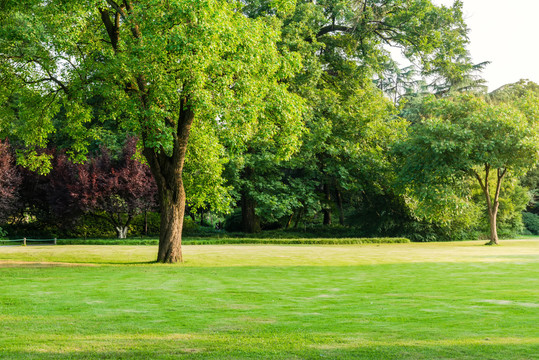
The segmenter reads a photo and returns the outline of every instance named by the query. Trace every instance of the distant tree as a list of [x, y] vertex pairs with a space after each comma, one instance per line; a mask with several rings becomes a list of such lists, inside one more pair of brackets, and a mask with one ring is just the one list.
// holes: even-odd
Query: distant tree
[[7, 140], [1, 141], [0, 139], [0, 222], [6, 221], [10, 215], [11, 215], [17, 210], [19, 198], [19, 194], [18, 194], [22, 179], [20, 174], [16, 166], [12, 150]]
[[539, 96], [539, 84], [526, 79], [522, 79], [517, 82], [509, 84], [504, 85], [493, 91], [489, 93], [489, 97], [492, 101], [497, 102], [506, 102], [517, 101], [517, 100], [527, 96], [530, 92], [535, 94]]
[[[532, 92], [539, 96], [539, 85], [527, 79], [522, 79], [517, 82], [504, 85], [488, 94], [490, 99], [495, 102], [499, 102], [518, 101], [524, 97], [528, 96], [528, 93]], [[523, 219], [528, 228], [533, 226], [539, 213], [539, 164], [536, 164], [534, 168], [529, 171], [526, 175], [520, 178], [520, 182], [525, 188], [529, 190], [532, 198], [527, 205], [526, 213], [523, 214]], [[537, 228], [534, 227], [533, 232], [535, 233]]]
[[466, 51], [454, 58], [452, 62], [443, 64], [423, 74], [430, 80], [427, 85], [431, 92], [438, 96], [444, 96], [456, 92], [465, 92], [486, 93], [487, 88], [486, 83], [480, 73], [491, 63], [488, 61], [472, 64], [470, 54]]
[[119, 238], [125, 238], [130, 224], [134, 216], [145, 211], [157, 210], [157, 188], [148, 166], [136, 159], [136, 141], [133, 137], [127, 141], [119, 160], [114, 160], [106, 149], [103, 149], [101, 155], [92, 159], [85, 164], [73, 164], [65, 154], [59, 154], [54, 162], [54, 168], [50, 175], [50, 185], [51, 189], [49, 197], [52, 211], [61, 216], [68, 214], [89, 214], [103, 218], [113, 226]]
[[[339, 210], [339, 223], [344, 224], [344, 203], [351, 193], [363, 188], [365, 183], [373, 179], [372, 173], [385, 173], [379, 166], [387, 166], [386, 150], [391, 141], [403, 133], [405, 125], [395, 117], [394, 106], [386, 100], [381, 92], [373, 88], [373, 79], [378, 79], [378, 86], [395, 101], [422, 85], [414, 78], [426, 74], [435, 74], [442, 78], [457, 77], [469, 68], [454, 66], [458, 56], [466, 54], [466, 26], [462, 17], [462, 3], [458, 1], [451, 7], [438, 6], [432, 1], [413, 1], [335, 0], [298, 2], [293, 13], [282, 15], [271, 11], [271, 1], [267, 0], [246, 1], [245, 13], [253, 17], [270, 15], [284, 18], [282, 47], [300, 52], [303, 57], [303, 71], [289, 80], [290, 88], [304, 98], [310, 107], [305, 120], [308, 130], [303, 140], [303, 146], [290, 166], [284, 165], [293, 174], [299, 174], [310, 189], [317, 189], [310, 196], [292, 197], [285, 195], [296, 189], [298, 194], [305, 193], [306, 187], [297, 187], [290, 179], [279, 179], [279, 172], [268, 173], [268, 165], [259, 162], [262, 168], [252, 168], [246, 177], [246, 189], [252, 189], [251, 196], [260, 207], [263, 200], [276, 201], [256, 189], [268, 179], [268, 186], [292, 201], [277, 201], [284, 212], [304, 213], [315, 208], [322, 211], [322, 222], [327, 225], [336, 222], [333, 216], [334, 208]], [[406, 69], [398, 68], [389, 47], [400, 49], [403, 55], [417, 65]], [[257, 183], [248, 180], [251, 176]]]
[[479, 186], [483, 195], [490, 228], [490, 244], [498, 244], [497, 220], [503, 181], [513, 175], [517, 175], [534, 165], [539, 158], [539, 134], [538, 130], [539, 110], [537, 97], [530, 94], [520, 101], [509, 104], [499, 104], [489, 103], [483, 98], [468, 94], [464, 94], [452, 98], [436, 99], [430, 96], [424, 100], [421, 121], [411, 126], [409, 138], [399, 144], [396, 149], [402, 160], [399, 177], [411, 191], [414, 198], [421, 203], [425, 216], [444, 221], [444, 205], [449, 205], [458, 212], [469, 207], [472, 185], [475, 181]]

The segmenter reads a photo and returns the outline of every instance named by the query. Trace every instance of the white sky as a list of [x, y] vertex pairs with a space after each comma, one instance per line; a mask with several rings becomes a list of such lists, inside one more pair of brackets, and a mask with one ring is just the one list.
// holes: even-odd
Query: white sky
[[[492, 61], [482, 73], [482, 76], [487, 80], [490, 92], [503, 85], [516, 82], [521, 79], [528, 79], [539, 84], [539, 0], [462, 0], [464, 18], [470, 30], [469, 34], [470, 42], [469, 49], [474, 63], [486, 61]], [[454, 0], [434, 0], [433, 2], [438, 4], [449, 5], [453, 4]]]

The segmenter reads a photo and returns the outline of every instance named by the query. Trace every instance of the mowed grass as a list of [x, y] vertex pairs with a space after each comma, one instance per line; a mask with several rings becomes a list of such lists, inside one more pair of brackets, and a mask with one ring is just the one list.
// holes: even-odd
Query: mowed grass
[[37, 246], [0, 248], [0, 358], [6, 359], [539, 359], [539, 240], [512, 240], [495, 247], [482, 246], [483, 242], [325, 246], [268, 246], [264, 245], [184, 246], [185, 263], [178, 265], [152, 264], [157, 247], [143, 246]]

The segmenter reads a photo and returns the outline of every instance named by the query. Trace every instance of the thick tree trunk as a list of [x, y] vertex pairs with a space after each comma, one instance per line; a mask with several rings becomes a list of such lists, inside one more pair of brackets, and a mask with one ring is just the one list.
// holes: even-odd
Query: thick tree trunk
[[[246, 189], [242, 189], [241, 194], [241, 204], [242, 226], [242, 231], [248, 233], [256, 233], [261, 231], [260, 222], [259, 218], [256, 214], [256, 201], [249, 193]], [[250, 166], [246, 166], [243, 170], [241, 175], [242, 179], [249, 180], [253, 177], [254, 173], [254, 169]], [[253, 150], [249, 149], [248, 151], [250, 152]]]
[[183, 262], [181, 244], [183, 223], [186, 199], [182, 176], [190, 129], [195, 115], [187, 106], [187, 99], [182, 99], [176, 134], [174, 134], [174, 142], [172, 154], [168, 155], [161, 149], [147, 148], [143, 150], [144, 155], [148, 162], [158, 188], [160, 204], [160, 213], [161, 217], [159, 245], [157, 262], [170, 263]]
[[180, 178], [171, 188], [160, 189], [159, 192], [161, 218], [160, 227], [160, 233], [158, 254], [157, 258], [157, 262], [168, 263], [182, 262], [183, 259], [181, 246], [183, 223], [185, 208], [185, 192]]
[[[172, 131], [173, 143], [172, 152], [168, 152], [163, 148], [155, 145], [155, 136], [166, 134], [160, 129], [153, 129], [150, 124], [154, 124], [156, 119], [144, 119], [139, 123], [142, 128], [143, 153], [150, 167], [158, 188], [161, 216], [159, 248], [157, 262], [173, 263], [182, 261], [181, 241], [185, 204], [185, 193], [182, 178], [183, 168], [191, 126], [194, 119], [194, 114], [190, 107], [189, 100], [189, 95], [180, 95], [179, 104], [180, 108], [177, 122], [172, 119], [165, 119], [166, 126]], [[103, 24], [110, 38], [112, 47], [115, 53], [121, 52], [118, 47], [120, 35], [121, 17], [125, 17], [125, 13], [131, 14], [133, 4], [129, 1], [124, 1], [122, 7], [113, 7], [116, 14], [113, 20], [108, 8], [98, 8]], [[152, 101], [160, 107], [160, 102], [153, 99], [149, 96], [151, 84], [145, 78], [144, 74], [139, 74], [133, 79], [126, 82], [124, 90], [126, 94], [139, 103], [139, 110], [143, 113], [150, 109]], [[139, 26], [134, 19], [129, 24], [133, 39], [140, 44], [142, 43], [142, 34]], [[109, 5], [115, 3], [109, 1]]]
[[324, 191], [326, 203], [326, 207], [323, 211], [323, 225], [331, 225], [332, 222], [331, 217], [331, 196], [329, 186], [328, 184], [324, 184], [323, 189], [324, 187]]
[[260, 223], [260, 219], [256, 214], [256, 203], [254, 199], [243, 191], [241, 195], [242, 224], [242, 230], [247, 233], [256, 233], [261, 231]]

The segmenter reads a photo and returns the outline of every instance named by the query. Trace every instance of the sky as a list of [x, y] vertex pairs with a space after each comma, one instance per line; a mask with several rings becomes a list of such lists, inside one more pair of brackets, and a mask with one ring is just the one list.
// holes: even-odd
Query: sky
[[[526, 79], [539, 83], [539, 0], [462, 0], [464, 18], [470, 30], [469, 35], [470, 42], [469, 49], [473, 62], [478, 63], [485, 61], [492, 61], [481, 74], [487, 82], [490, 92], [506, 84], [516, 82], [521, 79]], [[432, 0], [435, 3], [449, 6], [453, 4], [454, 0]]]

